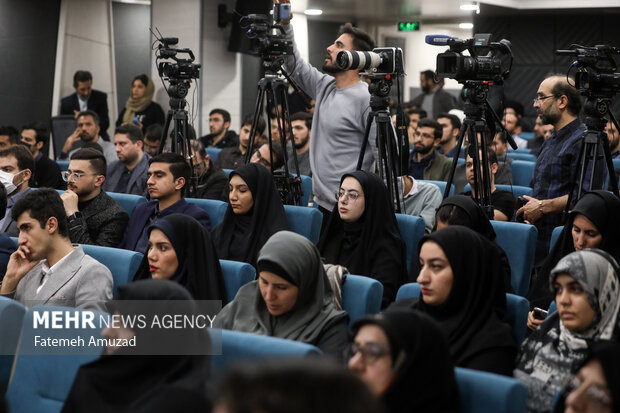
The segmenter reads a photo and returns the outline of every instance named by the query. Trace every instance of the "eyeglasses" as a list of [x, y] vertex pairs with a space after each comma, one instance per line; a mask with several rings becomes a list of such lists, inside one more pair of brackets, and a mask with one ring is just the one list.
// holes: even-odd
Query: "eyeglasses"
[[95, 176], [99, 174], [92, 173], [74, 172], [66, 171], [62, 171], [61, 173], [62, 179], [66, 182], [67, 182], [72, 178], [70, 177], [74, 177], [75, 182], [78, 182], [83, 176], [87, 175], [91, 175]]
[[355, 201], [359, 198], [364, 196], [356, 192], [352, 192], [340, 191], [335, 193], [335, 197], [338, 202], [342, 197], [344, 197], [348, 200]]
[[552, 97], [555, 98], [557, 97], [554, 95], [550, 95], [546, 96], [539, 96], [535, 98], [532, 100], [532, 104], [537, 104], [535, 103], [540, 102], [542, 103], [545, 99], [552, 98]]
[[[591, 402], [596, 403], [602, 406], [611, 406], [611, 399], [602, 385], [592, 383], [586, 388], [583, 393]], [[583, 386], [583, 382], [576, 376], [572, 376], [567, 379], [564, 387], [566, 396], [567, 395]]]
[[361, 346], [356, 343], [352, 343], [348, 346], [347, 351], [347, 358], [349, 359], [353, 357], [358, 353], [361, 353], [361, 357], [364, 364], [369, 365], [375, 363], [379, 359], [384, 356], [390, 353], [390, 351], [377, 342], [368, 342]]

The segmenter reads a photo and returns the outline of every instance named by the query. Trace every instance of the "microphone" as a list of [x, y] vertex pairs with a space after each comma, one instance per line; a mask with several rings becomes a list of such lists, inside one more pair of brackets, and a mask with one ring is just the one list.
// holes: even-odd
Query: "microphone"
[[436, 34], [434, 35], [426, 35], [425, 38], [425, 42], [430, 45], [441, 46], [446, 46], [448, 41], [448, 40], [452, 39], [452, 37], [447, 35], [442, 35]]

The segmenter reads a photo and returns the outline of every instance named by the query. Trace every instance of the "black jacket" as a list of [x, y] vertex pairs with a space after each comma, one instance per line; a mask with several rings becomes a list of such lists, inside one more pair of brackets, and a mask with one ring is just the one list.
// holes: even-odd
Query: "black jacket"
[[[99, 115], [100, 121], [100, 127], [101, 129], [100, 134], [104, 140], [109, 140], [107, 130], [110, 125], [107, 101], [107, 94], [103, 92], [93, 89], [87, 101], [87, 109], [95, 112]], [[62, 115], [74, 115], [75, 110], [80, 111], [80, 108], [77, 93], [74, 93], [66, 97], [62, 98], [60, 113]]]

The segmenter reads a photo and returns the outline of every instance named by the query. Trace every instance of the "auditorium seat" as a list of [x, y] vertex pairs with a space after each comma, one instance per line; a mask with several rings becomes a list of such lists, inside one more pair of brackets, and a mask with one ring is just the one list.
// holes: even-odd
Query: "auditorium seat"
[[[71, 115], [61, 115], [55, 116], [50, 119], [50, 136], [53, 147], [55, 157], [58, 157], [61, 153], [67, 137], [74, 133], [77, 127], [77, 121], [74, 115], [70, 114]], [[78, 148], [84, 145], [81, 140], [76, 142], [73, 148]]]
[[564, 227], [562, 226], [558, 226], [553, 229], [552, 234], [550, 241], [549, 252], [550, 252], [557, 241]]
[[510, 164], [512, 173], [513, 180], [513, 184], [521, 186], [530, 186], [534, 176], [535, 162], [520, 160], [515, 160]]
[[383, 285], [376, 280], [369, 277], [347, 274], [342, 287], [342, 307], [349, 314], [350, 322], [349, 327], [358, 319], [366, 315], [379, 313], [381, 306], [383, 290]]
[[407, 272], [410, 274], [412, 262], [417, 253], [417, 245], [419, 241], [425, 234], [425, 225], [424, 221], [421, 217], [397, 213], [396, 218], [400, 233], [406, 247], [406, 254]]
[[284, 205], [285, 212], [290, 230], [307, 238], [315, 244], [318, 244], [321, 229], [323, 214], [317, 209], [304, 206], [300, 206]]
[[112, 274], [114, 285], [114, 294], [118, 292], [118, 287], [128, 283], [132, 281], [139, 267], [144, 254], [138, 252], [115, 248], [92, 245], [82, 244], [84, 252], [106, 266], [110, 270]]
[[[428, 180], [419, 180], [417, 181], [422, 182], [431, 183], [439, 187], [440, 191], [441, 191], [442, 195], [444, 195], [447, 184], [448, 183], [444, 181]], [[455, 190], [454, 185], [455, 184], [451, 184], [450, 190], [449, 192], [449, 196], [454, 195]]]
[[519, 152], [515, 151], [507, 151], [505, 156], [514, 160], [519, 160], [532, 162], [536, 162], [537, 159], [535, 155], [528, 153]]
[[490, 373], [462, 368], [456, 367], [455, 373], [459, 394], [459, 413], [520, 413], [525, 412], [527, 395], [527, 388], [516, 379]]
[[402, 285], [399, 289], [395, 300], [398, 301], [403, 299], [419, 297], [421, 290], [420, 284], [416, 282], [411, 282]]
[[322, 352], [317, 347], [304, 343], [290, 340], [243, 332], [210, 328], [209, 331], [213, 351], [212, 362], [216, 375], [221, 375], [230, 365], [241, 362], [262, 361], [272, 359], [285, 359], [309, 357], [322, 355]]
[[220, 259], [220, 264], [222, 271], [222, 275], [224, 279], [227, 298], [228, 302], [232, 301], [240, 287], [252, 281], [256, 278], [256, 270], [252, 265], [242, 262]]
[[555, 300], [552, 300], [550, 304], [548, 309], [548, 313], [547, 316], [548, 316], [556, 312], [557, 312], [557, 306]]
[[503, 249], [507, 256], [510, 264], [511, 272], [511, 284], [515, 294], [522, 296], [526, 296], [529, 288], [531, 274], [534, 263], [534, 258], [536, 246], [537, 230], [534, 226], [522, 223], [495, 221], [491, 221], [497, 236], [496, 240], [498, 245]]
[[302, 194], [301, 205], [304, 206], [308, 206], [310, 201], [311, 201], [312, 187], [312, 178], [309, 176], [304, 175], [300, 175], [302, 182], [301, 181], [302, 189]]
[[26, 310], [24, 305], [14, 300], [0, 296], [0, 394], [5, 394], [11, 373], [14, 358], [22, 328], [22, 323]]
[[209, 147], [204, 149], [207, 155], [209, 155], [210, 159], [213, 163], [215, 163], [222, 149], [220, 148]]
[[147, 199], [143, 196], [132, 194], [119, 193], [111, 192], [107, 192], [108, 195], [119, 203], [125, 210], [130, 216], [135, 206], [142, 203], [147, 202]]
[[[495, 184], [495, 187], [499, 190], [511, 192], [515, 198], [515, 199], [521, 196], [526, 195], [531, 196], [532, 192], [532, 188], [527, 186], [511, 185], [507, 185]], [[468, 183], [464, 188], [464, 192], [467, 192], [471, 190], [471, 185]]]
[[211, 228], [214, 228], [223, 221], [228, 205], [228, 203], [219, 200], [207, 199], [190, 198], [186, 198], [186, 201], [195, 204], [207, 212], [210, 218], [211, 224]]
[[61, 171], [67, 171], [70, 163], [70, 161], [65, 161], [57, 160], [55, 161], [59, 167]]

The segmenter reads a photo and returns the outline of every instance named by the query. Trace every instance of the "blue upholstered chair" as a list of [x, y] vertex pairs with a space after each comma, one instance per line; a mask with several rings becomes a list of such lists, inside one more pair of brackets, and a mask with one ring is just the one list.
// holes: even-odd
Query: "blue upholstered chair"
[[[440, 190], [443, 196], [444, 193], [447, 185], [447, 182], [443, 181], [427, 180], [417, 180], [420, 182], [432, 183], [439, 187]], [[454, 184], [451, 184], [450, 190], [449, 192], [449, 196], [454, 195], [455, 187], [454, 189]]]
[[304, 206], [308, 206], [309, 203], [311, 199], [312, 189], [312, 178], [309, 176], [304, 175], [300, 175], [301, 179], [302, 190], [302, 194], [301, 205]]
[[119, 193], [111, 192], [107, 192], [108, 195], [119, 203], [125, 210], [130, 216], [135, 206], [142, 203], [147, 202], [147, 199], [143, 196], [131, 194]]
[[195, 204], [202, 209], [206, 211], [209, 215], [211, 223], [211, 228], [215, 228], [224, 218], [228, 204], [225, 202], [219, 200], [207, 199], [190, 198], [186, 198], [186, 201]]
[[207, 147], [209, 148], [205, 148], [206, 154], [209, 155], [211, 161], [215, 163], [222, 149], [221, 148]]
[[112, 273], [114, 285], [114, 292], [115, 296], [119, 287], [132, 281], [138, 269], [144, 255], [138, 252], [115, 248], [84, 244], [82, 245], [84, 252], [106, 266]]
[[407, 283], [402, 285], [399, 289], [395, 300], [398, 301], [403, 299], [419, 297], [421, 290], [420, 284], [416, 282]]
[[530, 278], [534, 262], [537, 234], [537, 230], [534, 226], [526, 224], [511, 222], [491, 221], [497, 236], [496, 240], [499, 245], [505, 252], [508, 258], [511, 269], [511, 284], [516, 295], [526, 296], [529, 288]]
[[514, 335], [518, 345], [519, 345], [524, 341], [527, 328], [527, 319], [530, 308], [529, 301], [525, 298], [517, 295], [506, 293], [506, 299], [507, 311], [504, 320], [512, 326]]
[[396, 216], [397, 222], [401, 236], [406, 246], [406, 261], [408, 274], [411, 270], [412, 261], [417, 253], [417, 245], [419, 241], [425, 234], [425, 225], [424, 221], [421, 217], [397, 213]]
[[211, 339], [213, 350], [212, 362], [215, 371], [218, 375], [222, 373], [232, 364], [242, 362], [248, 362], [272, 359], [282, 359], [299, 358], [315, 356], [319, 356], [323, 353], [316, 347], [305, 343], [273, 337], [242, 332], [218, 329], [208, 329]]
[[366, 315], [379, 313], [381, 306], [383, 290], [383, 285], [376, 280], [368, 277], [348, 274], [342, 286], [342, 307], [349, 314], [350, 322], [349, 327], [358, 319]]
[[535, 162], [520, 160], [515, 160], [510, 164], [511, 166], [513, 181], [514, 185], [525, 186], [530, 186], [531, 183], [534, 176]]
[[556, 312], [557, 312], [557, 306], [555, 300], [551, 302], [548, 309], [548, 313], [547, 316], [548, 316]]
[[485, 372], [461, 368], [456, 367], [455, 373], [459, 394], [460, 413], [521, 413], [525, 411], [527, 395], [527, 390], [525, 386], [517, 380], [512, 378]]
[[318, 243], [320, 234], [323, 216], [321, 212], [317, 209], [304, 206], [300, 206], [284, 205], [285, 212], [290, 230], [307, 238], [315, 244]]
[[558, 239], [564, 227], [562, 226], [558, 226], [553, 229], [552, 234], [550, 241], [550, 244], [549, 251], [551, 251]]
[[537, 159], [535, 155], [528, 153], [513, 151], [507, 151], [506, 156], [514, 160], [521, 160], [525, 161], [536, 162]]
[[7, 388], [13, 364], [14, 358], [22, 327], [22, 323], [26, 310], [24, 305], [14, 300], [0, 296], [0, 393], [4, 394]]
[[67, 171], [70, 163], [70, 161], [66, 161], [56, 160], [56, 162], [59, 167], [61, 171]]
[[256, 270], [252, 265], [242, 262], [220, 259], [220, 264], [222, 271], [222, 275], [224, 279], [227, 298], [228, 302], [232, 301], [236, 295], [238, 290], [244, 285], [252, 281], [256, 278]]
[[521, 196], [526, 195], [531, 196], [532, 192], [532, 188], [528, 187], [529, 186], [509, 185], [501, 185], [497, 184], [495, 185], [497, 189], [512, 192], [514, 197], [517, 198]]

